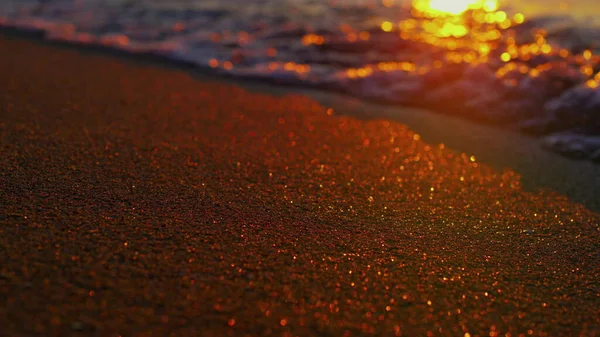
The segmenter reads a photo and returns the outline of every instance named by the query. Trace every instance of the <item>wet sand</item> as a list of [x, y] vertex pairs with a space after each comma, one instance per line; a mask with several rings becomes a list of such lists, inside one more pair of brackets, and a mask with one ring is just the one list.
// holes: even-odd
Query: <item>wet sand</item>
[[449, 147], [427, 142], [404, 125], [393, 121], [360, 119], [336, 113], [307, 96], [292, 94], [274, 96], [265, 92], [251, 92], [234, 84], [198, 79], [182, 71], [149, 65], [111, 56], [40, 44], [18, 38], [0, 37], [0, 50], [11, 50], [0, 57], [0, 262], [0, 336], [363, 336], [600, 336], [600, 216], [556, 193], [524, 190], [517, 172], [498, 169]]

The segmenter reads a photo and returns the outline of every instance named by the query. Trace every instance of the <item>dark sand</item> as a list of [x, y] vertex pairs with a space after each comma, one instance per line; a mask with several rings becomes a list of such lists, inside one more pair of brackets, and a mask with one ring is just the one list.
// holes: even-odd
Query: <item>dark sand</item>
[[403, 124], [380, 120], [367, 121], [336, 115], [306, 96], [253, 93], [230, 84], [198, 80], [182, 71], [155, 67], [109, 56], [4, 37], [0, 39], [0, 263], [0, 336], [363, 336], [600, 336], [600, 216], [556, 193], [525, 191], [516, 172], [500, 171], [449, 148], [425, 143]]

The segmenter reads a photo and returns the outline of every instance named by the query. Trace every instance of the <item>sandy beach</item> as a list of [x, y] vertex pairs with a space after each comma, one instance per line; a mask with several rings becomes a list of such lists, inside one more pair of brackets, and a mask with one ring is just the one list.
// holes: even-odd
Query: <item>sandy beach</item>
[[[459, 139], [443, 134], [434, 118], [366, 111], [352, 101], [260, 86], [205, 78], [153, 62], [43, 43], [10, 35], [0, 37], [0, 74], [0, 261], [0, 336], [513, 336], [600, 336], [600, 216], [596, 211], [597, 166], [547, 154], [523, 138], [494, 141], [488, 130], [473, 126]], [[524, 142], [517, 152], [504, 152], [503, 142]], [[477, 146], [468, 137], [481, 137]], [[438, 123], [451, 123], [441, 115]]]

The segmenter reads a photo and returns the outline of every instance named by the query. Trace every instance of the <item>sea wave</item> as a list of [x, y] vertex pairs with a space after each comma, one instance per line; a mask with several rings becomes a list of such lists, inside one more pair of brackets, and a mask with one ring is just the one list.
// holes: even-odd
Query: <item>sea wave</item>
[[285, 1], [255, 0], [242, 7], [237, 1], [110, 1], [76, 0], [17, 1], [9, 0], [0, 4], [0, 25], [42, 32], [47, 39], [113, 47], [134, 53], [149, 53], [188, 63], [219, 74], [341, 91], [367, 99], [426, 107], [472, 119], [519, 129], [542, 137], [544, 146], [573, 157], [600, 160], [600, 47], [597, 43], [600, 29], [589, 22], [566, 15], [540, 15], [528, 18], [513, 8], [471, 8], [458, 14], [439, 13], [405, 3], [353, 1], [340, 4], [333, 1], [291, 0]]

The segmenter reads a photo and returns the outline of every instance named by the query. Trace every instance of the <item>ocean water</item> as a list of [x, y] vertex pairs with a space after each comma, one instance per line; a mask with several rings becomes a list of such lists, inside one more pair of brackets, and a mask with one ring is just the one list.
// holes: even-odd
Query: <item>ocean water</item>
[[100, 44], [137, 53], [159, 54], [175, 61], [191, 63], [204, 70], [229, 76], [250, 78], [344, 92], [367, 99], [431, 108], [439, 111], [521, 130], [541, 137], [544, 146], [571, 156], [600, 160], [600, 2], [593, 0], [504, 0], [460, 0], [249, 0], [244, 2], [232, 0], [0, 0], [0, 25], [45, 32], [46, 38], [84, 44]]

